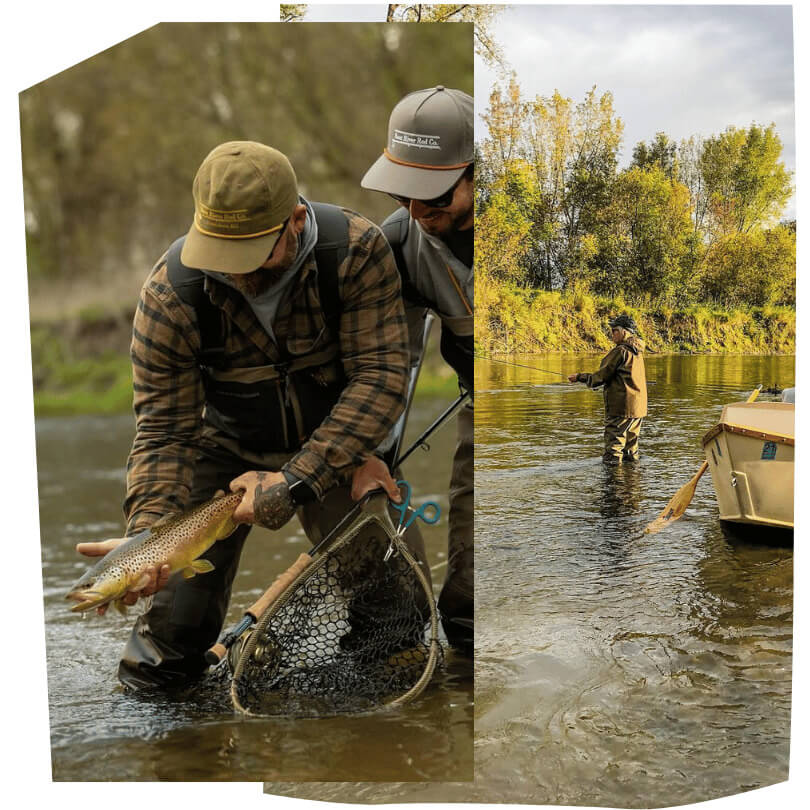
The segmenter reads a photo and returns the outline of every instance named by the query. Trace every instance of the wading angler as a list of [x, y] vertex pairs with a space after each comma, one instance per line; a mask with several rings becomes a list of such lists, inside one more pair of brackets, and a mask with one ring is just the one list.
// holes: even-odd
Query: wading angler
[[639, 457], [639, 437], [643, 418], [647, 415], [647, 387], [643, 356], [644, 344], [637, 334], [638, 330], [633, 317], [623, 314], [610, 320], [611, 339], [616, 346], [603, 358], [598, 370], [593, 373], [580, 372], [569, 376], [569, 381], [585, 383], [589, 388], [603, 387], [605, 407], [604, 452], [603, 459], [606, 464], [617, 464], [628, 461], [637, 461]]

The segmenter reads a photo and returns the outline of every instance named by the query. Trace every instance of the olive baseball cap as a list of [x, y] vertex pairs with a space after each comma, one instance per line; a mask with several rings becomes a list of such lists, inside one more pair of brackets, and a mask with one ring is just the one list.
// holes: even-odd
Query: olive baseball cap
[[367, 172], [361, 182], [363, 188], [380, 191], [414, 199], [429, 200], [439, 196], [450, 189], [459, 179], [468, 165], [474, 161], [473, 97], [459, 90], [437, 86], [408, 94], [394, 107], [389, 120], [387, 145], [380, 157]]
[[271, 147], [252, 141], [235, 141], [222, 144], [209, 153], [199, 168], [193, 183], [193, 194], [195, 209], [194, 221], [185, 239], [181, 253], [181, 260], [187, 267], [233, 274], [242, 274], [255, 271], [266, 261], [299, 200], [295, 173], [286, 156]]

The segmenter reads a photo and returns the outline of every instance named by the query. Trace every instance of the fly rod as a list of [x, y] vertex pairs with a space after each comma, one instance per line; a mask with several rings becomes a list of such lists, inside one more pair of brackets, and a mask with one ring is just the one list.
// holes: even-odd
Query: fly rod
[[567, 379], [567, 375], [561, 372], [553, 371], [532, 366], [525, 365], [507, 361], [499, 360], [495, 358], [483, 356], [484, 355], [474, 354], [476, 358], [511, 366], [519, 367], [559, 376]]
[[[563, 373], [537, 367], [520, 364], [508, 361], [499, 360], [494, 358], [476, 354], [476, 358], [511, 366], [523, 368], [559, 376], [568, 379], [568, 375]], [[652, 385], [656, 384], [656, 380], [647, 380], [647, 385]]]
[[387, 449], [383, 451], [378, 451], [392, 471], [396, 468], [396, 464], [391, 464], [399, 455], [418, 379], [424, 359], [431, 330], [436, 317], [430, 310], [426, 315], [423, 327], [421, 349], [417, 362], [410, 370], [409, 383], [406, 398], [405, 406], [391, 433], [393, 439]]

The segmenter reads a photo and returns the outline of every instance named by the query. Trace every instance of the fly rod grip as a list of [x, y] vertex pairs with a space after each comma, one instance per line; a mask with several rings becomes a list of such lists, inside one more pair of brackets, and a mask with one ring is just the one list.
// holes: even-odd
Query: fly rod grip
[[255, 622], [262, 615], [269, 606], [288, 585], [301, 573], [307, 568], [312, 561], [312, 557], [306, 553], [302, 553], [292, 565], [285, 571], [278, 575], [269, 588], [247, 609], [246, 614], [252, 616]]
[[217, 665], [226, 654], [228, 650], [242, 634], [254, 624], [260, 616], [278, 596], [299, 574], [305, 570], [312, 561], [310, 554], [302, 553], [294, 563], [277, 577], [271, 585], [246, 611], [242, 620], [222, 636], [220, 640], [205, 653], [205, 660], [210, 665]]

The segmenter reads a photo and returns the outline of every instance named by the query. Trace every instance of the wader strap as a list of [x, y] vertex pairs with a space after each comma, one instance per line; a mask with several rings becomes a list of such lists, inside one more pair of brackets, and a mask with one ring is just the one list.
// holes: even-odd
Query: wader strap
[[342, 209], [338, 206], [324, 203], [311, 202], [318, 228], [318, 239], [314, 249], [318, 274], [319, 296], [326, 324], [333, 336], [339, 335], [339, 325], [342, 307], [338, 286], [338, 269], [348, 253], [348, 221]]
[[410, 277], [403, 251], [403, 246], [409, 231], [410, 216], [406, 208], [401, 208], [386, 219], [381, 227], [394, 255], [395, 261], [401, 278], [402, 296], [405, 301], [414, 305], [430, 309], [434, 306], [419, 292]]
[[217, 368], [225, 365], [225, 357], [221, 310], [213, 304], [204, 288], [204, 275], [200, 270], [189, 268], [182, 263], [180, 256], [185, 235], [175, 241], [168, 250], [166, 259], [168, 278], [179, 298], [194, 309], [197, 317], [201, 347], [197, 360], [200, 365]]
[[456, 277], [449, 265], [445, 263], [445, 268], [450, 279], [469, 317], [473, 317], [473, 310]]
[[462, 316], [449, 316], [440, 314], [439, 316], [444, 327], [448, 328], [456, 337], [470, 337], [474, 335], [474, 318], [472, 315]]

